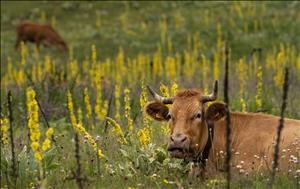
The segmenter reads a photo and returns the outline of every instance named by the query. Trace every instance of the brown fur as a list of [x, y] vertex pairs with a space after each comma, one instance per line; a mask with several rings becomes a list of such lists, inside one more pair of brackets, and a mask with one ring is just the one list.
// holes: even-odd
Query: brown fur
[[21, 22], [17, 27], [17, 38], [15, 46], [16, 50], [20, 47], [20, 43], [23, 41], [25, 43], [28, 41], [34, 43], [36, 43], [38, 50], [41, 43], [42, 44], [46, 47], [48, 47], [51, 45], [57, 46], [60, 50], [64, 51], [68, 51], [68, 49], [67, 45], [57, 32], [49, 25], [47, 24], [38, 24], [30, 22]]
[[[150, 116], [154, 118], [162, 112], [165, 116], [167, 112], [172, 115], [172, 119], [168, 119], [162, 115], [156, 120], [164, 120], [169, 122], [171, 129], [171, 134], [182, 133], [189, 137], [189, 147], [193, 149], [197, 152], [202, 151], [208, 138], [207, 126], [205, 120], [213, 121], [215, 130], [213, 144], [210, 153], [208, 166], [212, 168], [211, 170], [220, 170], [223, 168], [226, 139], [225, 120], [224, 116], [226, 106], [222, 103], [214, 102], [207, 108], [200, 100], [202, 94], [201, 90], [193, 89], [179, 91], [175, 96], [175, 99], [168, 112], [167, 106], [156, 102], [149, 103], [146, 107], [146, 111]], [[238, 171], [247, 172], [271, 169], [271, 164], [273, 156], [274, 144], [277, 129], [279, 122], [279, 117], [260, 113], [247, 113], [231, 112], [231, 146], [233, 150], [232, 167]], [[297, 146], [299, 152], [300, 134], [300, 120], [285, 119], [283, 131], [280, 146], [280, 153], [283, 149], [290, 150], [289, 154], [297, 155]], [[281, 169], [287, 168], [288, 159], [280, 158], [279, 164]], [[199, 112], [203, 113], [201, 119], [194, 119], [193, 116]], [[153, 103], [155, 103], [155, 111], [151, 108]], [[289, 158], [288, 153], [285, 158]]]

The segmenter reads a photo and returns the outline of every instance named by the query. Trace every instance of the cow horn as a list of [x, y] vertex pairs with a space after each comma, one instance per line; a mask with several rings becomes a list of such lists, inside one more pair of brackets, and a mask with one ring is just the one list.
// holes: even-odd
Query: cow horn
[[219, 81], [215, 80], [214, 85], [213, 93], [212, 93], [208, 95], [203, 95], [201, 99], [201, 100], [203, 103], [216, 100], [218, 95], [218, 82]]
[[164, 104], [172, 104], [174, 99], [173, 97], [163, 97], [157, 94], [151, 87], [147, 85], [147, 87], [150, 93], [156, 101], [160, 102]]

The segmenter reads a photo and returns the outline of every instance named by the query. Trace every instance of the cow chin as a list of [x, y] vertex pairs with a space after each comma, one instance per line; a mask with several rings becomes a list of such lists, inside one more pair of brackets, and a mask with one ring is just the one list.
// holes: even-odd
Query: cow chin
[[168, 150], [171, 157], [181, 159], [187, 159], [192, 158], [194, 153], [193, 153], [189, 150], [187, 150], [179, 148], [173, 148], [175, 149], [170, 149]]

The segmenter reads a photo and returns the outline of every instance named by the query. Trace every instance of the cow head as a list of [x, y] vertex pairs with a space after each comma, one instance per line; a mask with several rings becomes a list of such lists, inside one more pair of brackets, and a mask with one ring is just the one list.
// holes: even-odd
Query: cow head
[[[155, 101], [148, 103], [145, 108], [146, 113], [155, 120], [162, 121], [166, 121], [169, 123], [171, 130], [171, 134], [168, 141], [168, 150], [172, 157], [181, 158], [193, 158], [197, 154], [203, 150], [208, 138], [208, 133], [207, 124], [221, 119], [226, 114], [226, 108], [225, 104], [218, 102], [214, 102], [207, 108], [206, 102], [217, 100], [218, 86], [218, 82], [215, 80], [213, 92], [209, 95], [205, 95], [198, 89], [187, 89], [179, 91], [174, 97], [167, 98], [160, 96], [156, 93], [148, 86], [148, 88]], [[165, 104], [171, 104], [168, 106]]]
[[59, 40], [58, 42], [58, 46], [60, 49], [61, 50], [64, 52], [68, 52], [68, 50], [69, 50], [67, 45], [63, 40]]

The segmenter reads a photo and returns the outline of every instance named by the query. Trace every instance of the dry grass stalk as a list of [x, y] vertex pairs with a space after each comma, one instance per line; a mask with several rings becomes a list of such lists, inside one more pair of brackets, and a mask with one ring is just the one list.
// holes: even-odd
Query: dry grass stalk
[[226, 155], [225, 164], [225, 168], [227, 175], [227, 184], [226, 188], [229, 189], [230, 187], [231, 173], [230, 166], [231, 154], [230, 145], [231, 141], [230, 137], [231, 133], [230, 124], [230, 112], [228, 107], [229, 107], [228, 87], [228, 76], [229, 58], [229, 52], [227, 44], [226, 43], [225, 50], [225, 67], [224, 86], [224, 102], [225, 102], [227, 107], [226, 116]]
[[279, 148], [281, 136], [282, 130], [284, 126], [284, 112], [286, 108], [288, 91], [289, 83], [289, 72], [288, 68], [285, 68], [285, 74], [283, 88], [282, 104], [281, 109], [281, 116], [279, 122], [279, 124], [277, 130], [277, 136], [275, 145], [274, 150], [274, 154], [272, 167], [272, 171], [270, 187], [272, 187], [274, 183], [276, 171], [278, 166], [279, 152]]

